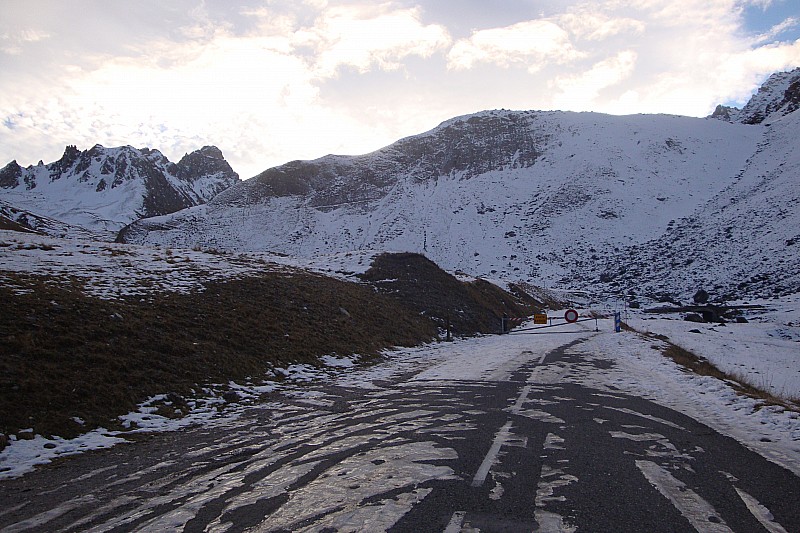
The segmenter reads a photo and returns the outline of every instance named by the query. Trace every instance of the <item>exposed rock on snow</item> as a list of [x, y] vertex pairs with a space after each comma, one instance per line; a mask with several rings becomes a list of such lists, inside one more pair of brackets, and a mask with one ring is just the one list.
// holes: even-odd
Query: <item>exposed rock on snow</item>
[[[25, 210], [82, 226], [117, 228], [140, 217], [176, 210], [188, 197], [201, 206], [134, 222], [118, 233], [119, 242], [276, 253], [308, 259], [365, 250], [420, 252], [448, 270], [540, 285], [654, 297], [664, 294], [685, 302], [700, 285], [719, 298], [791, 294], [800, 291], [800, 275], [795, 268], [800, 221], [800, 158], [796, 140], [800, 134], [800, 69], [772, 75], [742, 110], [719, 106], [710, 119], [657, 115], [609, 116], [604, 114], [527, 111], [486, 111], [449, 120], [428, 132], [403, 139], [372, 153], [356, 156], [329, 155], [313, 161], [293, 161], [221, 191], [221, 182], [195, 176], [222, 176], [228, 167], [218, 149], [209, 146], [165, 166], [164, 180], [142, 170], [150, 189], [130, 191], [113, 201], [75, 210], [70, 203], [46, 197], [47, 212], [30, 207]], [[0, 184], [9, 191], [36, 196], [46, 186], [57, 190], [66, 172], [98, 198], [134, 183], [119, 179], [121, 152], [112, 160], [101, 146], [84, 153], [72, 147], [55, 163], [22, 169], [13, 162], [0, 172]], [[137, 151], [151, 169], [167, 161], [158, 151]], [[21, 207], [7, 195], [11, 207]], [[167, 189], [177, 179], [180, 187]], [[108, 213], [135, 213], [124, 217]]]

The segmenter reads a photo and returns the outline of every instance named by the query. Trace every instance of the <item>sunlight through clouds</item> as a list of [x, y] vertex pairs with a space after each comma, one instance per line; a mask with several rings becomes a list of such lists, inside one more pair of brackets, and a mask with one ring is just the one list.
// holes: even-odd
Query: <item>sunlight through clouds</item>
[[[89, 0], [71, 2], [7, 0], [0, 31], [0, 165], [15, 158], [23, 165], [60, 158], [64, 144], [153, 147], [174, 159], [205, 144], [216, 144], [243, 178], [290, 160], [315, 158], [328, 153], [361, 154], [432, 127], [451, 117], [493, 108], [587, 110], [620, 114], [647, 112], [705, 116], [719, 103], [741, 105], [770, 73], [800, 66], [800, 24], [785, 0], [629, 0], [565, 0], [548, 4], [546, 13], [523, 4], [505, 4], [504, 17], [481, 16], [480, 9], [434, 6], [430, 0], [382, 2], [321, 0], [244, 0], [235, 6], [220, 0], [176, 0], [167, 4], [152, 0], [112, 3]], [[750, 17], [771, 16], [752, 28]]]
[[583, 54], [576, 50], [571, 43], [567, 32], [552, 22], [536, 20], [519, 23], [509, 27], [477, 31], [467, 40], [462, 40], [456, 43], [448, 54], [449, 67], [456, 69], [468, 69], [477, 63], [484, 62], [506, 67], [516, 64], [525, 66], [529, 72], [534, 73], [547, 63], [562, 64], [581, 58]]
[[559, 23], [577, 38], [593, 41], [600, 41], [619, 34], [633, 35], [638, 36], [645, 31], [646, 25], [643, 21], [625, 17], [614, 18], [588, 7], [582, 7], [571, 13], [558, 17]]
[[296, 32], [292, 40], [294, 45], [300, 47], [308, 46], [313, 52], [312, 62], [315, 74], [321, 77], [334, 76], [339, 67], [352, 67], [361, 72], [366, 72], [374, 66], [383, 70], [396, 70], [402, 67], [401, 60], [410, 56], [429, 57], [435, 52], [449, 45], [451, 39], [445, 27], [434, 25], [423, 26], [419, 21], [419, 9], [397, 10], [392, 11], [388, 5], [377, 6], [337, 7], [324, 12], [315, 22], [314, 27]]
[[613, 57], [597, 63], [588, 71], [576, 76], [564, 77], [558, 77], [553, 81], [552, 86], [557, 89], [556, 108], [568, 108], [580, 111], [593, 111], [597, 106], [596, 102], [601, 90], [614, 85], [630, 77], [634, 71], [637, 57], [635, 52], [628, 50], [620, 53]]
[[18, 29], [13, 31], [0, 34], [0, 52], [11, 55], [18, 55], [22, 53], [24, 44], [41, 41], [49, 38], [50, 34], [36, 30], [24, 29]]

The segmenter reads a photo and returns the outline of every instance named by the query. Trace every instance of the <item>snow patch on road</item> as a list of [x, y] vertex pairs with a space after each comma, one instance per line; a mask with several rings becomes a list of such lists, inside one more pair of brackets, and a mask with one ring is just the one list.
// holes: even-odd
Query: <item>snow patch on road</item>
[[800, 475], [800, 414], [782, 407], [766, 405], [762, 401], [737, 394], [730, 384], [714, 378], [684, 371], [660, 352], [658, 344], [635, 333], [613, 333], [605, 323], [600, 333], [572, 350], [600, 355], [614, 362], [613, 368], [585, 372], [580, 376], [571, 377], [571, 381], [595, 388], [608, 388], [609, 392], [622, 392], [643, 397], [680, 412], [721, 433], [732, 437], [758, 453]]

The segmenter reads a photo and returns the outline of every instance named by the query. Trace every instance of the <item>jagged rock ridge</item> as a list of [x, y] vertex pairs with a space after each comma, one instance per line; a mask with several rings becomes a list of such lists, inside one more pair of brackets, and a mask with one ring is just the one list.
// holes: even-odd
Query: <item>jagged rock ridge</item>
[[467, 178], [493, 170], [530, 166], [539, 154], [537, 147], [543, 140], [531, 125], [536, 119], [536, 113], [494, 113], [490, 112], [451, 120], [425, 134], [403, 139], [382, 150], [369, 154], [351, 157], [331, 155], [312, 161], [295, 161], [265, 171], [215, 199], [215, 205], [238, 206], [264, 202], [269, 199], [302, 195], [309, 197], [308, 205], [317, 208], [331, 207], [348, 203], [361, 202], [382, 198], [403, 176], [420, 181], [456, 176]]
[[68, 145], [60, 159], [47, 165], [42, 163], [24, 168], [13, 161], [0, 170], [0, 196], [8, 207], [12, 206], [18, 211], [58, 220], [68, 225], [83, 227], [90, 230], [116, 232], [123, 226], [139, 218], [163, 215], [204, 203], [223, 190], [240, 181], [217, 147], [207, 146], [184, 156], [177, 164], [171, 162], [159, 151], [146, 148], [138, 149], [128, 146], [109, 148], [98, 145], [82, 152], [76, 146]]
[[775, 73], [770, 76], [742, 109], [720, 105], [716, 108], [710, 117], [731, 122], [736, 122], [744, 124], [760, 124], [766, 121], [790, 114], [800, 108], [800, 67], [791, 71]]

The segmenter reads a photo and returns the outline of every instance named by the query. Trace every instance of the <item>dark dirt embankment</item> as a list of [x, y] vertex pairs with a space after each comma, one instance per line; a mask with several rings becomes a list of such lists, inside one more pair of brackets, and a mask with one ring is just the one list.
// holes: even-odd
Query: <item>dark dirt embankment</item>
[[[518, 299], [485, 282], [463, 284], [423, 257], [403, 254], [397, 257], [382, 255], [360, 285], [302, 271], [266, 272], [255, 277], [207, 282], [204, 291], [189, 294], [159, 293], [146, 300], [136, 297], [107, 300], [86, 296], [79, 280], [66, 283], [41, 276], [7, 274], [15, 286], [25, 288], [25, 294], [0, 285], [0, 435], [18, 434], [24, 428], [43, 435], [73, 436], [96, 427], [113, 427], [115, 418], [132, 410], [150, 396], [169, 392], [182, 397], [203, 385], [265, 377], [270, 369], [296, 363], [316, 364], [320, 355], [376, 354], [390, 346], [409, 346], [432, 340], [448, 317], [455, 335], [497, 331], [502, 313], [526, 313]], [[397, 282], [379, 282], [384, 274], [399, 278]]]
[[375, 285], [379, 292], [430, 318], [441, 328], [445, 328], [448, 320], [454, 335], [468, 335], [476, 333], [500, 333], [503, 313], [513, 317], [529, 316], [540, 309], [540, 304], [520, 290], [513, 295], [486, 281], [479, 279], [473, 282], [462, 282], [439, 268], [436, 264], [422, 255], [413, 253], [396, 253], [377, 256], [369, 270], [360, 278]]

